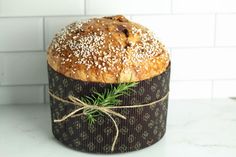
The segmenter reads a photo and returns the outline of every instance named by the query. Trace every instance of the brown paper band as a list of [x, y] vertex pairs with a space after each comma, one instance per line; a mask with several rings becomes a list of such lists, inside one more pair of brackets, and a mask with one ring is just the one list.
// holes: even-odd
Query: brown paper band
[[[146, 107], [131, 108], [109, 108], [127, 118], [126, 120], [116, 116], [112, 116], [116, 122], [119, 129], [119, 135], [116, 141], [115, 150], [112, 152], [111, 149], [113, 142], [117, 133], [115, 129], [112, 129], [114, 123], [112, 119], [105, 116], [98, 117], [96, 123], [93, 125], [88, 125], [86, 118], [83, 114], [79, 113], [75, 114], [62, 123], [55, 123], [54, 120], [57, 120], [66, 115], [81, 107], [70, 103], [68, 99], [68, 95], [72, 95], [77, 98], [79, 98], [85, 95], [90, 96], [92, 95], [94, 90], [100, 93], [102, 93], [111, 86], [115, 86], [118, 84], [112, 84], [89, 82], [68, 78], [54, 70], [48, 65], [49, 83], [49, 88], [50, 92], [67, 101], [60, 101], [51, 97], [50, 99], [52, 119], [52, 130], [55, 137], [65, 145], [77, 150], [82, 151], [95, 153], [116, 153], [132, 151], [141, 149], [153, 144], [160, 140], [164, 136], [166, 128], [166, 124], [168, 101], [168, 94], [163, 101], [157, 103]], [[136, 92], [132, 93], [128, 96], [121, 96], [119, 99], [125, 104], [129, 104], [129, 106], [133, 106], [136, 104], [143, 104], [150, 103], [156, 100], [163, 98], [169, 90], [169, 86], [170, 66], [167, 70], [160, 75], [154, 77], [147, 80], [140, 81], [134, 89]], [[118, 106], [111, 106], [114, 107], [120, 107]], [[72, 118], [77, 117], [79, 118]]]
[[[64, 116], [60, 119], [54, 120], [54, 122], [62, 122], [69, 118], [74, 116], [74, 115], [80, 111], [87, 109], [95, 109], [100, 111], [108, 116], [112, 121], [116, 129], [116, 134], [114, 138], [114, 140], [112, 144], [111, 150], [113, 153], [115, 146], [119, 133], [119, 129], [116, 122], [112, 116], [117, 116], [121, 118], [126, 119], [126, 117], [121, 114], [117, 112], [112, 110], [113, 109], [117, 109], [117, 108], [121, 109], [128, 108], [134, 108], [145, 107], [153, 105], [166, 99], [168, 95], [168, 93], [164, 96], [158, 100], [149, 103], [137, 105], [131, 105], [125, 106], [127, 105], [115, 106], [107, 106], [107, 107], [96, 105], [92, 105], [88, 104], [77, 98], [71, 95], [67, 96], [70, 101], [62, 99], [49, 91], [49, 95], [56, 99], [60, 101], [69, 103], [75, 105], [79, 106], [81, 107], [77, 109], [77, 108], [68, 114]], [[79, 114], [79, 116], [81, 115], [83, 114]]]

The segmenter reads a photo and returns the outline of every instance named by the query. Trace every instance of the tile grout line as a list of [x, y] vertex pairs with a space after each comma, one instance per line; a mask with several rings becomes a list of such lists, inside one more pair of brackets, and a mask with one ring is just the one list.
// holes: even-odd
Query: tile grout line
[[87, 15], [87, 7], [86, 9], [87, 4], [86, 0], [84, 0], [84, 15]]
[[44, 99], [43, 100], [44, 104], [46, 104], [46, 85], [44, 83], [43, 94]]
[[173, 0], [169, 1], [171, 2], [170, 5], [170, 13], [173, 14], [174, 14], [173, 9]]
[[[23, 15], [17, 16], [0, 16], [0, 18], [33, 18], [50, 17], [66, 17], [77, 16], [75, 17], [82, 16], [106, 16], [111, 14], [87, 14], [87, 10], [85, 9], [83, 14], [76, 14], [60, 15], [42, 15], [28, 16], [24, 15], [23, 17]], [[168, 15], [211, 15], [214, 13], [210, 12], [192, 12], [176, 13], [172, 13], [165, 12], [161, 13], [142, 13], [144, 14], [132, 13], [128, 15], [137, 16], [151, 16]], [[236, 13], [236, 12], [230, 12], [226, 13], [222, 12], [223, 13], [217, 12], [217, 14], [228, 15], [233, 15], [231, 14], [235, 15]], [[85, 4], [84, 5], [85, 7]]]
[[218, 47], [216, 45], [216, 34], [217, 30], [216, 32], [217, 22], [217, 13], [215, 13], [214, 16], [214, 40], [213, 38], [214, 42], [213, 40], [214, 44], [213, 42], [214, 47]]
[[0, 55], [2, 53], [42, 53], [45, 51], [43, 50], [19, 50], [17, 51], [0, 51]]
[[209, 81], [213, 81], [211, 80], [216, 81], [236, 81], [236, 78], [229, 78], [231, 79], [227, 78], [222, 79], [214, 78], [216, 79], [212, 78], [208, 78], [210, 79], [171, 79], [171, 81], [183, 82], [187, 82], [185, 81], [189, 82], [193, 81], [191, 82], [198, 82]]
[[222, 46], [216, 46], [212, 45], [214, 46], [191, 46], [181, 47], [183, 46], [175, 47], [170, 47], [169, 45], [170, 48], [175, 49], [195, 49], [210, 48], [227, 48], [225, 49], [230, 48], [236, 48], [236, 45]]
[[213, 96], [214, 92], [213, 94], [214, 90], [214, 80], [211, 80], [211, 99], [213, 99]]
[[6, 84], [8, 85], [4, 84], [0, 84], [0, 87], [34, 87], [34, 86], [38, 87], [46, 85], [42, 83], [43, 84]]
[[43, 17], [43, 46], [44, 52], [46, 50], [45, 37], [45, 17]]

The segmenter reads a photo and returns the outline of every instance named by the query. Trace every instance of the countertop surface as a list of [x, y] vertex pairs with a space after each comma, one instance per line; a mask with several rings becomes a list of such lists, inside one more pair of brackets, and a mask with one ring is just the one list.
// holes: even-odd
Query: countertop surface
[[[236, 157], [236, 100], [230, 99], [220, 99], [218, 100], [170, 100], [169, 104], [167, 126], [167, 130], [166, 134], [161, 141], [147, 148], [138, 151], [127, 153], [111, 155], [111, 156], [142, 157], [145, 155], [152, 157], [182, 157], [186, 156], [193, 157]], [[29, 104], [27, 105], [0, 105], [0, 157], [81, 157], [104, 156], [110, 156], [108, 155], [98, 155], [79, 152], [66, 147], [59, 143], [53, 136], [51, 132], [50, 115], [49, 104]]]

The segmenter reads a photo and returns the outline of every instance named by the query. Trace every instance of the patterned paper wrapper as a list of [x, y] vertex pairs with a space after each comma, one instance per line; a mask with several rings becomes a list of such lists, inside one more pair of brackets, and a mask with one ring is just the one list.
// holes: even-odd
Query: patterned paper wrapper
[[[142, 107], [138, 108], [114, 109], [115, 111], [124, 115], [128, 119], [123, 119], [113, 116], [119, 128], [119, 135], [113, 152], [111, 150], [112, 145], [116, 131], [115, 127], [111, 119], [105, 115], [97, 117], [95, 124], [89, 125], [85, 116], [70, 118], [63, 122], [57, 123], [53, 122], [54, 119], [60, 119], [65, 115], [73, 111], [76, 107], [72, 104], [64, 103], [55, 99], [50, 96], [51, 117], [52, 123], [52, 132], [57, 139], [65, 145], [74, 149], [81, 151], [94, 153], [118, 153], [139, 150], [149, 146], [157, 142], [164, 136], [166, 129], [167, 110], [168, 104], [168, 98], [151, 106]], [[54, 94], [66, 100], [69, 94], [78, 97], [89, 96], [93, 93], [94, 89], [102, 93], [106, 88], [110, 88], [111, 84], [101, 83], [89, 82], [69, 78], [55, 71], [48, 64], [49, 84], [49, 90]], [[134, 105], [148, 103], [158, 100], [167, 94], [169, 90], [170, 65], [165, 72], [150, 79], [140, 81], [137, 86], [133, 88], [136, 92], [133, 92], [129, 95], [122, 96], [119, 98], [122, 102], [123, 105]], [[112, 84], [114, 87], [118, 84]]]

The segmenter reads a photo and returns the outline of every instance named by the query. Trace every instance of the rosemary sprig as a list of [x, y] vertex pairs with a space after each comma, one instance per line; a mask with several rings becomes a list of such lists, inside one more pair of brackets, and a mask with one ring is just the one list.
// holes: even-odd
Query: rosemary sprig
[[[139, 83], [135, 82], [130, 82], [128, 83], [121, 83], [116, 87], [111, 85], [111, 88], [109, 89], [104, 89], [106, 90], [102, 93], [96, 92], [98, 91], [93, 91], [93, 92], [92, 96], [86, 96], [81, 98], [82, 101], [88, 104], [93, 105], [101, 106], [105, 107], [108, 106], [112, 106], [117, 105], [121, 103], [121, 100], [118, 99], [119, 96], [125, 95], [129, 95], [131, 91], [132, 92], [136, 92], [131, 88], [134, 87]], [[96, 119], [97, 116], [102, 115], [102, 113], [95, 109], [87, 109], [83, 111], [87, 117], [89, 124], [91, 124], [95, 123]]]

